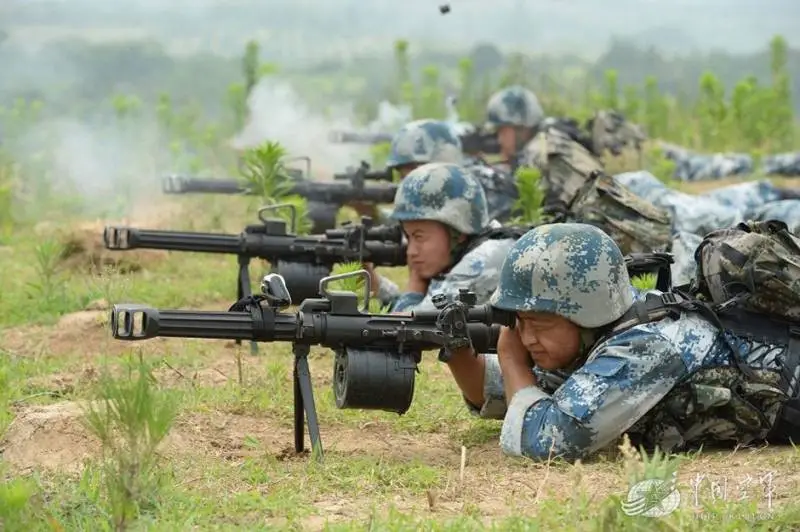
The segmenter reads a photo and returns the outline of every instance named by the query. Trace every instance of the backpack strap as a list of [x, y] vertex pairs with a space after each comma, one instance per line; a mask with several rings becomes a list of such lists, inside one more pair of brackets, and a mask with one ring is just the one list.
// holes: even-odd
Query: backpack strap
[[787, 346], [783, 365], [780, 369], [781, 387], [788, 398], [784, 404], [768, 439], [785, 441], [789, 439], [800, 443], [800, 324], [779, 319], [763, 314], [745, 310], [734, 303], [727, 302], [728, 307], [720, 317], [727, 330], [738, 337], [749, 338], [784, 344]]
[[671, 291], [659, 294], [653, 293], [647, 293], [644, 300], [637, 300], [623, 316], [610, 325], [603, 335], [602, 341], [610, 336], [618, 334], [638, 325], [660, 320], [666, 317], [678, 318], [683, 310], [692, 310], [681, 294]]
[[605, 340], [609, 336], [618, 334], [637, 325], [656, 321], [668, 317], [675, 319], [683, 312], [696, 312], [715, 325], [720, 330], [721, 337], [733, 354], [733, 360], [739, 370], [749, 378], [756, 382], [761, 380], [755, 373], [753, 369], [745, 363], [743, 355], [738, 348], [725, 333], [728, 329], [718, 315], [716, 310], [713, 306], [694, 297], [674, 287], [672, 291], [659, 294], [653, 293], [646, 294], [645, 299], [634, 302], [631, 308], [618, 320], [611, 326], [601, 340]]
[[787, 385], [788, 400], [784, 405], [780, 414], [780, 422], [776, 424], [774, 434], [780, 438], [789, 438], [800, 443], [800, 327], [796, 326], [789, 329], [789, 339], [784, 368], [782, 368], [782, 375]]

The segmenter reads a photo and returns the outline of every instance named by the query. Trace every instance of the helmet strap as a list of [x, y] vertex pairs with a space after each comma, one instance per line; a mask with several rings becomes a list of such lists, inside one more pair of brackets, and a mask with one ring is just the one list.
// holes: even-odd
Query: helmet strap
[[460, 240], [463, 234], [455, 229], [448, 226], [448, 229], [450, 237], [450, 263], [445, 274], [462, 259], [469, 249], [469, 244], [471, 239], [468, 234], [466, 239]]
[[578, 355], [570, 365], [563, 370], [570, 372], [574, 371], [585, 363], [588, 355], [602, 336], [601, 331], [594, 329], [579, 328], [580, 342]]

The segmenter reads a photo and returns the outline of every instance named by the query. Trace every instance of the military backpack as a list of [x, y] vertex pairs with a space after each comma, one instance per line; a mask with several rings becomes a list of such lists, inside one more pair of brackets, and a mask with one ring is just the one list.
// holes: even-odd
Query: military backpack
[[[643, 301], [637, 301], [624, 316], [609, 328], [608, 334], [616, 334], [639, 324], [678, 315], [685, 310], [697, 312], [719, 327], [723, 339], [734, 355], [733, 366], [696, 377], [697, 382], [686, 384], [697, 393], [718, 388], [728, 388], [729, 404], [737, 413], [738, 430], [755, 435], [781, 412], [773, 429], [775, 438], [800, 440], [800, 238], [790, 232], [784, 221], [770, 220], [761, 222], [751, 221], [708, 233], [695, 251], [697, 270], [695, 278], [690, 284], [673, 288], [659, 295], [649, 293]], [[743, 348], [755, 342], [787, 347], [778, 371], [755, 370], [746, 363], [748, 356], [777, 356], [778, 352], [744, 353]], [[740, 342], [736, 346], [731, 335]]]
[[566, 210], [565, 221], [585, 223], [596, 226], [612, 237], [624, 254], [643, 253], [655, 251], [667, 251], [671, 248], [672, 232], [672, 216], [667, 210], [659, 208], [629, 190], [611, 176], [599, 171], [593, 171]]

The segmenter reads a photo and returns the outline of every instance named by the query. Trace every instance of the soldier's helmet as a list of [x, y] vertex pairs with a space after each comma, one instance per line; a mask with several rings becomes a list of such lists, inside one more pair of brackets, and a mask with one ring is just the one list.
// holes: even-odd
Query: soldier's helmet
[[499, 283], [489, 303], [499, 309], [515, 312], [543, 312], [561, 316], [584, 328], [595, 328], [610, 324], [624, 315], [633, 304], [633, 296], [629, 276], [622, 253], [612, 238], [594, 226], [576, 223], [544, 224], [526, 233], [514, 244], [501, 269]]
[[494, 93], [490, 98], [487, 105], [487, 126], [495, 129], [501, 126], [513, 126], [535, 128], [544, 118], [544, 112], [535, 94], [526, 88], [519, 86], [511, 86]]
[[410, 122], [404, 125], [395, 135], [391, 143], [391, 150], [386, 165], [388, 169], [411, 163], [418, 163], [422, 164], [431, 162], [454, 163], [461, 163], [463, 156], [461, 142], [453, 129], [447, 122], [429, 119], [423, 119]]
[[414, 169], [399, 183], [395, 198], [391, 218], [399, 222], [421, 220], [437, 221], [463, 234], [472, 235], [478, 234], [490, 225], [487, 202], [484, 190], [478, 181], [466, 170], [457, 164], [445, 163], [428, 163]]

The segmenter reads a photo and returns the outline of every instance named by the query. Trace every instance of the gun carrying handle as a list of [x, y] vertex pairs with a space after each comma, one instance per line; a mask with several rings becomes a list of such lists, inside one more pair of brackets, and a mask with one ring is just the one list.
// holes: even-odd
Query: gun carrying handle
[[136, 246], [136, 240], [133, 228], [123, 227], [105, 226], [103, 233], [103, 239], [106, 249], [113, 250], [123, 250], [134, 249]]
[[362, 312], [368, 312], [370, 300], [371, 282], [371, 278], [369, 274], [365, 269], [355, 271], [326, 277], [320, 280], [319, 287], [319, 294], [324, 297], [330, 297], [330, 294], [327, 289], [328, 284], [335, 281], [355, 277], [360, 277], [364, 278], [364, 282], [363, 307], [359, 310]]
[[287, 163], [297, 161], [304, 161], [306, 164], [306, 175], [310, 180], [311, 174], [311, 160], [310, 156], [298, 156], [294, 157], [286, 158], [285, 160]]
[[289, 229], [289, 233], [296, 234], [297, 208], [294, 204], [288, 203], [281, 203], [279, 204], [263, 206], [257, 210], [257, 215], [260, 221], [266, 225], [270, 220], [264, 217], [264, 213], [274, 211], [278, 211], [284, 208], [291, 210], [291, 224]]

